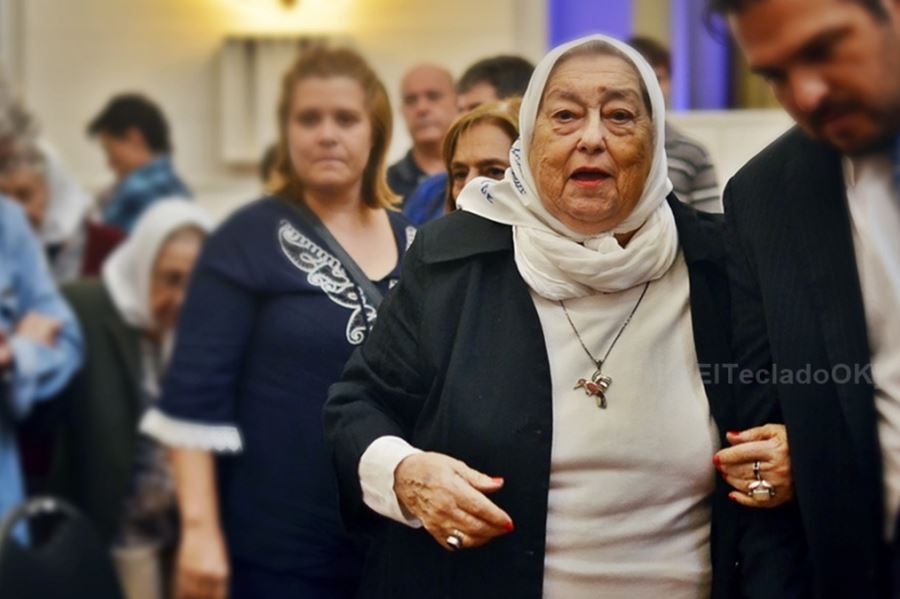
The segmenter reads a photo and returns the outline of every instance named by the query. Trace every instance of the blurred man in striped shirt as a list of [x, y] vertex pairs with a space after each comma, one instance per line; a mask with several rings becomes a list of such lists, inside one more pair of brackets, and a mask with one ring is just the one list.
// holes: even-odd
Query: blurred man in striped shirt
[[[714, 166], [706, 149], [703, 145], [687, 136], [667, 122], [665, 133], [665, 147], [668, 160], [668, 173], [676, 195], [680, 200], [700, 210], [708, 212], [722, 212], [722, 205]], [[642, 54], [655, 71], [666, 100], [666, 104], [670, 106], [671, 72], [671, 58], [669, 50], [654, 40], [644, 37], [633, 37], [627, 43]]]

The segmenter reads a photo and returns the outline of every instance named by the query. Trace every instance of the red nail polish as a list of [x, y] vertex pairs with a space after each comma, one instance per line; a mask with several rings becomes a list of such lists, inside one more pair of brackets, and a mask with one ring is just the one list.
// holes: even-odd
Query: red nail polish
[[739, 436], [741, 432], [737, 431], [729, 431], [728, 430], [727, 435], [735, 436]]
[[504, 479], [501, 477], [491, 477], [491, 480], [496, 484], [502, 484], [504, 483]]
[[729, 493], [728, 496], [729, 500], [730, 500], [737, 503], [737, 500], [733, 494]]
[[508, 532], [513, 532], [515, 528], [513, 523], [514, 522], [510, 521], [505, 524], [504, 524], [503, 528]]
[[717, 469], [719, 469], [721, 465], [720, 463], [720, 459], [718, 455], [714, 455], [713, 459], [713, 463]]

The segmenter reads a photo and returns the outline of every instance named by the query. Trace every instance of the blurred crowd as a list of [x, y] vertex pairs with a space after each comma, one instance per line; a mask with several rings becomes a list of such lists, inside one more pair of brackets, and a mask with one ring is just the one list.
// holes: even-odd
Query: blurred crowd
[[[174, 482], [161, 444], [138, 432], [138, 424], [159, 399], [188, 282], [213, 223], [193, 201], [189, 185], [174, 168], [170, 125], [158, 103], [144, 94], [123, 93], [113, 96], [85, 128], [104, 154], [114, 182], [94, 197], [69, 172], [40, 128], [39, 118], [24, 105], [6, 80], [0, 86], [0, 201], [4, 270], [3, 313], [0, 355], [11, 412], [3, 423], [0, 512], [7, 514], [28, 496], [50, 495], [66, 498], [83, 511], [112, 553], [121, 584], [130, 598], [166, 596], [179, 534]], [[456, 81], [448, 70], [432, 63], [410, 66], [399, 87], [400, 110], [413, 144], [401, 159], [384, 171], [389, 189], [384, 205], [403, 214], [409, 231], [454, 210], [457, 196], [476, 177], [501, 180], [510, 166], [510, 149], [518, 136], [520, 103], [535, 66], [519, 56], [503, 55], [477, 60]], [[680, 198], [707, 210], [719, 210], [715, 173], [704, 147], [667, 125], [670, 174]], [[259, 174], [266, 195], [292, 195], [298, 169], [294, 152], [303, 152], [283, 140], [270, 146], [260, 161]], [[651, 62], [666, 94], [671, 70], [669, 51], [659, 43], [644, 37], [630, 40]], [[291, 90], [287, 90], [277, 115], [281, 132], [290, 118]], [[357, 147], [362, 165], [373, 162], [365, 147]], [[310, 67], [330, 76], [328, 60]], [[27, 538], [24, 525], [15, 526], [19, 538]], [[188, 429], [188, 435], [203, 439], [202, 431]], [[382, 137], [391, 129], [382, 123]]]
[[[884, 49], [850, 52], [872, 74], [899, 64], [896, 2], [843, 2], [838, 25], [816, 21], [814, 1], [722, 2], [712, 8], [726, 14], [740, 47], [800, 126], [729, 183], [729, 236], [724, 237], [719, 183], [708, 150], [665, 119], [673, 67], [666, 47], [644, 36], [621, 41], [599, 36], [555, 49], [537, 65], [511, 54], [482, 58], [456, 77], [440, 64], [411, 64], [400, 81], [398, 110], [412, 143], [399, 161], [388, 165], [394, 114], [379, 74], [357, 51], [322, 45], [304, 50], [285, 73], [273, 115], [279, 136], [259, 159], [260, 195], [217, 224], [193, 198], [190, 173], [176, 172], [170, 122], [152, 94], [115, 93], [84, 128], [105, 156], [113, 182], [97, 195], [84, 190], [8, 81], [0, 81], [0, 593], [12, 597], [236, 598], [259, 597], [349, 598], [361, 593], [379, 597], [460, 596], [588, 597], [599, 579], [612, 596], [719, 596], [832, 597], [835, 545], [824, 538], [820, 524], [842, 513], [891, 529], [892, 513], [877, 520], [860, 515], [881, 500], [836, 499], [815, 456], [825, 447], [837, 473], [861, 481], [842, 442], [876, 427], [874, 415], [848, 435], [828, 408], [810, 410], [809, 389], [727, 384], [701, 377], [705, 359], [765, 371], [779, 355], [815, 360], [874, 339], [875, 386], [888, 488], [898, 487], [890, 446], [897, 376], [893, 311], [878, 285], [897, 273], [878, 261], [897, 247], [884, 218], [853, 210], [856, 195], [890, 196], [886, 139], [896, 136], [895, 104], [865, 113], [876, 126], [850, 120], [854, 107], [900, 98], [889, 77], [867, 76], [879, 93], [856, 86], [841, 46], [885, 28]], [[808, 222], [841, 218], [842, 247], [861, 257], [862, 290], [851, 258], [853, 298], [826, 287], [846, 256], [807, 265], [816, 231], [798, 251], [778, 227], [780, 205], [760, 214], [773, 198], [823, 197], [846, 181], [851, 210], [810, 209]], [[820, 336], [805, 317], [822, 302], [855, 301], [832, 319], [882, 323], [860, 337], [841, 329]], [[628, 419], [606, 392], [667, 400]], [[888, 555], [879, 535], [878, 552], [857, 551], [862, 562], [878, 554], [879, 579], [858, 587], [887, 589]], [[800, 22], [830, 31], [791, 47]], [[43, 511], [83, 523], [67, 530], [39, 521]], [[481, 459], [523, 476], [492, 476], [471, 465]], [[811, 299], [796, 281], [810, 271], [817, 277]], [[844, 389], [828, 381], [814, 391], [827, 399]], [[613, 388], [607, 357], [624, 365]], [[585, 395], [589, 418], [568, 407]], [[616, 553], [637, 575], [601, 558]], [[631, 433], [653, 429], [671, 445]], [[599, 456], [583, 441], [599, 430]], [[555, 196], [553, 175], [565, 171], [567, 179]], [[856, 159], [878, 150], [877, 168]], [[420, 587], [395, 583], [398, 571]], [[62, 579], [39, 574], [69, 567]], [[583, 340], [602, 329], [602, 345]], [[586, 538], [580, 520], [595, 526]]]

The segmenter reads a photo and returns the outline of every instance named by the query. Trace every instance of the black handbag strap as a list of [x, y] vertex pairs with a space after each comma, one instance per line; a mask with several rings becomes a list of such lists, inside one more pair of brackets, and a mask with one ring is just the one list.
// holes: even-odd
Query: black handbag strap
[[311, 228], [328, 247], [331, 252], [342, 265], [351, 279], [365, 294], [376, 309], [380, 304], [383, 298], [381, 291], [376, 286], [365, 274], [353, 259], [327, 229], [315, 213], [301, 201], [282, 200], [292, 207], [304, 223]]

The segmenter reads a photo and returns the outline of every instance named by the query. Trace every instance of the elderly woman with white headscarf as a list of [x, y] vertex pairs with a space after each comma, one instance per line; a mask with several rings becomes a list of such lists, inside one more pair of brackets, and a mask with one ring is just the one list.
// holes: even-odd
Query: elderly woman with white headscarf
[[380, 309], [378, 327], [348, 364], [341, 382], [333, 386], [323, 415], [338, 474], [345, 522], [374, 533], [375, 543], [363, 587], [365, 597], [680, 598], [793, 595], [800, 571], [789, 531], [776, 528], [783, 509], [751, 510], [736, 503], [775, 504], [789, 495], [785, 454], [768, 445], [728, 472], [731, 478], [750, 480], [741, 495], [715, 476], [714, 455], [737, 424], [729, 380], [710, 366], [730, 363], [728, 291], [719, 219], [678, 203], [666, 174], [663, 98], [651, 68], [630, 47], [599, 35], [556, 48], [538, 65], [520, 108], [520, 139], [510, 151], [511, 167], [502, 181], [474, 179], [457, 198], [460, 210], [421, 230], [408, 255], [401, 281]]
[[86, 364], [67, 391], [66, 412], [60, 434], [53, 476], [55, 490], [68, 497], [88, 515], [111, 548], [128, 599], [167, 597], [165, 580], [177, 536], [175, 491], [168, 473], [164, 450], [153, 441], [136, 433], [140, 417], [158, 399], [160, 382], [189, 277], [211, 224], [205, 212], [189, 201], [174, 200], [157, 203], [142, 216], [129, 238], [107, 260], [100, 279], [82, 281], [63, 289], [84, 331], [87, 353]]
[[111, 227], [92, 222], [88, 217], [92, 202], [91, 198], [66, 169], [64, 162], [48, 141], [39, 136], [39, 125], [35, 117], [16, 94], [9, 80], [0, 73], [0, 193], [21, 204], [44, 248], [51, 274], [58, 284], [68, 283], [82, 276], [96, 275], [104, 259], [124, 237], [123, 233]]

